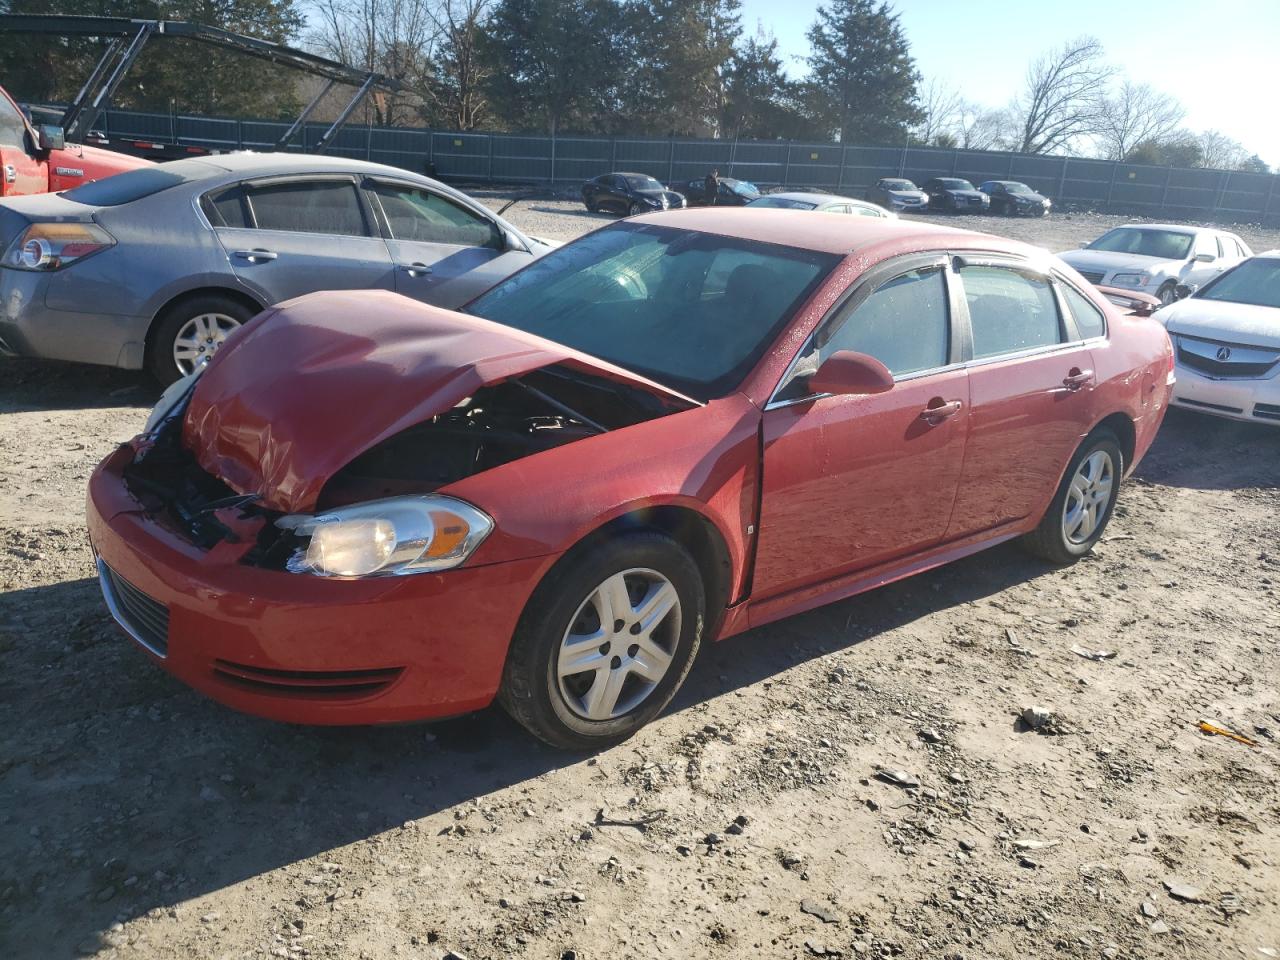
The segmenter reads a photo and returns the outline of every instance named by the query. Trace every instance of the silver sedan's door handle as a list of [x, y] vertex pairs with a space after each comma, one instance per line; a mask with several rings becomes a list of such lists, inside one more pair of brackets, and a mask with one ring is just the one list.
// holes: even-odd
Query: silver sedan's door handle
[[238, 250], [234, 252], [235, 256], [253, 263], [270, 261], [279, 258], [276, 252], [260, 248], [256, 248], [251, 250]]
[[432, 273], [432, 268], [420, 262], [415, 262], [410, 264], [401, 264], [399, 269], [405, 272], [412, 277], [421, 277]]

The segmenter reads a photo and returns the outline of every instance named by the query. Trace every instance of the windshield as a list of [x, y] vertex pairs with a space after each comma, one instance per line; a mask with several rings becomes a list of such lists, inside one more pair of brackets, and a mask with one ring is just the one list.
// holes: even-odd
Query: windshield
[[631, 189], [638, 190], [662, 190], [664, 189], [661, 183], [652, 177], [641, 175], [629, 175], [624, 177], [627, 184]]
[[945, 189], [952, 190], [975, 190], [973, 184], [966, 180], [962, 179], [943, 179], [939, 181]]
[[1197, 299], [1219, 301], [1274, 308], [1280, 308], [1280, 257], [1260, 257], [1245, 261], [1235, 268], [1221, 275], [1193, 296]]
[[1027, 195], [1035, 193], [1026, 184], [1015, 182], [1005, 182], [1003, 185], [1008, 193]]
[[616, 364], [702, 401], [724, 395], [739, 385], [803, 301], [840, 260], [840, 256], [648, 224], [622, 223], [593, 233], [552, 252], [483, 294], [465, 308], [469, 313], [550, 339]]
[[893, 191], [918, 191], [919, 188], [911, 181], [907, 180], [886, 180], [881, 182], [882, 188]]
[[766, 207], [811, 210], [816, 208], [817, 204], [813, 202], [774, 196], [764, 196], [750, 202], [749, 206], [756, 207]]
[[1158, 229], [1121, 227], [1110, 231], [1088, 245], [1085, 249], [1113, 252], [1119, 252], [1162, 259], [1177, 260], [1186, 259], [1189, 254], [1193, 238], [1191, 234]]
[[85, 184], [59, 194], [66, 199], [83, 204], [95, 206], [116, 206], [144, 198], [181, 184], [205, 179], [219, 172], [219, 168], [197, 160], [184, 160], [159, 166], [145, 167], [113, 175], [104, 179]]
[[760, 192], [754, 184], [748, 182], [731, 179], [722, 179], [721, 183], [729, 187], [734, 193], [746, 196], [758, 196]]

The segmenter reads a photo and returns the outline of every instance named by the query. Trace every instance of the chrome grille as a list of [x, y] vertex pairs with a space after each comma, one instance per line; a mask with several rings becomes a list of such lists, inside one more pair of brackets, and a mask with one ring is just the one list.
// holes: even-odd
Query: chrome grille
[[1078, 270], [1077, 272], [1088, 282], [1095, 285], [1101, 284], [1105, 276], [1105, 272]]
[[118, 574], [99, 558], [97, 564], [101, 588], [110, 613], [132, 638], [152, 653], [159, 657], [167, 657], [167, 642], [169, 622], [169, 611], [165, 605], [153, 599]]
[[1177, 336], [1177, 361], [1186, 367], [1220, 379], [1257, 379], [1267, 376], [1280, 362], [1280, 350]]

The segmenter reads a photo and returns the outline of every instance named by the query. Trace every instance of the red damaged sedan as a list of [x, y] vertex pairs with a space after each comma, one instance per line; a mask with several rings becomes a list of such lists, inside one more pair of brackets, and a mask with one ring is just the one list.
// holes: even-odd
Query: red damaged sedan
[[1159, 322], [1119, 310], [1061, 262], [1024, 244], [954, 229], [780, 210], [704, 210], [641, 216], [595, 232], [550, 254], [454, 313], [381, 292], [318, 293], [261, 313], [195, 379], [170, 388], [144, 433], [103, 460], [89, 483], [88, 522], [106, 601], [115, 618], [161, 667], [217, 700], [250, 713], [299, 723], [362, 724], [442, 717], [500, 703], [537, 736], [562, 748], [593, 748], [623, 739], [663, 710], [689, 671], [700, 645], [919, 572], [1015, 537], [1048, 561], [1066, 564], [1090, 551], [1108, 523], [1122, 480], [1148, 449], [1166, 410], [1172, 379], [1172, 348]]

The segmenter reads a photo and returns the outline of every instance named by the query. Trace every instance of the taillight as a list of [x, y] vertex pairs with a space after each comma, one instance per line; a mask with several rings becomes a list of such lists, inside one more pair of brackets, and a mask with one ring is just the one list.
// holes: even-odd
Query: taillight
[[92, 223], [71, 223], [54, 222], [32, 224], [12, 243], [3, 260], [4, 266], [33, 271], [47, 271], [58, 270], [115, 244], [114, 238], [101, 227]]

